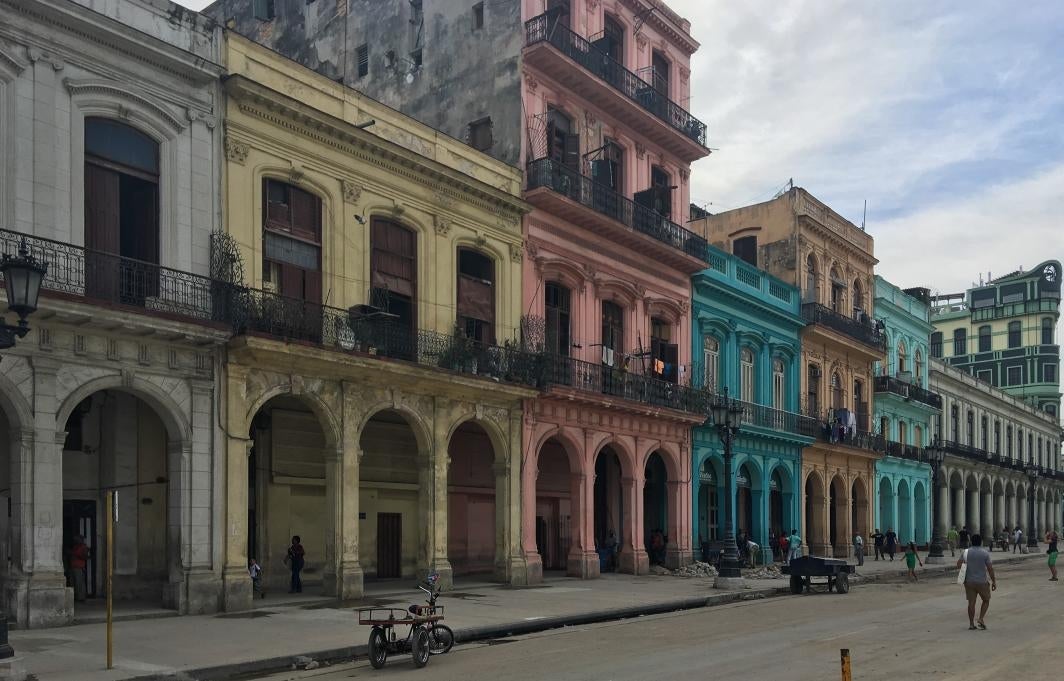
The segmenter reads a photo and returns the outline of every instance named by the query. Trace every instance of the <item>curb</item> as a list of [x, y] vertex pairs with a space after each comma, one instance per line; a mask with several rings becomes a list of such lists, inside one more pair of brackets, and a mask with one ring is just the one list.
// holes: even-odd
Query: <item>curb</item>
[[[659, 602], [643, 605], [542, 618], [502, 624], [458, 629], [454, 631], [456, 643], [466, 643], [534, 633], [567, 627], [615, 621], [673, 612], [711, 607], [735, 602], [791, 595], [788, 586], [760, 588]], [[368, 653], [367, 643], [338, 648], [300, 653], [197, 669], [127, 677], [126, 681], [218, 681], [290, 670], [298, 657], [308, 657], [321, 664], [331, 664], [345, 662]], [[901, 582], [906, 580], [905, 572], [897, 574], [883, 574], [861, 575], [854, 585]], [[922, 574], [935, 578], [948, 576], [956, 570], [951, 562], [924, 567]], [[1003, 566], [1027, 561], [1042, 554], [1026, 554], [1020, 557], [1002, 561]]]

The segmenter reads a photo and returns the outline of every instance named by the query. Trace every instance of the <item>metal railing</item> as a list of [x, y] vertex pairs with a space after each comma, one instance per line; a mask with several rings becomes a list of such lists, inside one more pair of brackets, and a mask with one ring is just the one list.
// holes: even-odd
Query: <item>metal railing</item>
[[874, 381], [874, 388], [876, 392], [887, 392], [895, 394], [907, 399], [915, 400], [938, 409], [942, 409], [942, 399], [940, 395], [915, 384], [909, 383], [892, 376], [875, 376]]
[[802, 316], [809, 323], [821, 324], [875, 348], [885, 352], [885, 335], [874, 326], [864, 323], [817, 303], [804, 303], [802, 307]]
[[109, 305], [134, 307], [153, 312], [190, 318], [203, 321], [221, 321], [212, 304], [212, 291], [215, 284], [210, 278], [160, 266], [156, 264], [91, 250], [78, 246], [0, 228], [0, 253], [16, 253], [23, 242], [32, 256], [49, 265], [41, 290], [56, 292]]
[[556, 24], [548, 12], [526, 21], [526, 47], [546, 42], [621, 93], [627, 98], [690, 139], [706, 147], [706, 125], [670, 99], [667, 93], [663, 93], [610, 57], [596, 48], [586, 39], [566, 27]]
[[702, 389], [673, 383], [624, 369], [551, 354], [542, 356], [545, 367], [543, 379], [545, 385], [573, 389], [701, 415], [708, 415], [712, 394]]
[[540, 159], [529, 162], [527, 172], [528, 189], [548, 188], [660, 242], [673, 247], [704, 262], [708, 262], [708, 244], [705, 239], [682, 227], [650, 208], [638, 204], [607, 186], [599, 183], [552, 159]]
[[771, 407], [733, 399], [733, 402], [743, 407], [743, 424], [769, 428], [774, 430], [816, 438], [819, 434], [820, 426], [814, 418], [801, 414], [778, 409]]

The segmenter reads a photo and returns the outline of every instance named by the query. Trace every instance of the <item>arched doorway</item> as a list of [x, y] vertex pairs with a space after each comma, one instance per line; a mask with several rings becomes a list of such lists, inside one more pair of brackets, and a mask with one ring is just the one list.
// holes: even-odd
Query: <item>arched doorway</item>
[[719, 502], [723, 495], [721, 490], [722, 480], [719, 464], [712, 458], [707, 458], [703, 462], [699, 475], [699, 488], [697, 504], [697, 536], [699, 543], [718, 540], [722, 538], [723, 534], [722, 509]]
[[827, 542], [825, 535], [824, 518], [825, 491], [822, 479], [816, 472], [811, 472], [806, 479], [805, 488], [805, 540], [809, 553], [813, 555], [815, 551], [825, 550]]
[[595, 461], [594, 497], [593, 501], [594, 515], [594, 541], [596, 550], [605, 549], [611, 533], [616, 537], [618, 546], [625, 550], [629, 542], [623, 536], [627, 510], [624, 505], [622, 485], [622, 469], [619, 455], [608, 445], [600, 451]]
[[[654, 451], [648, 458], [644, 470], [643, 505], [643, 534], [644, 546], [651, 564], [665, 565], [664, 543], [661, 547], [655, 548], [655, 534], [660, 534], [663, 540], [668, 534], [668, 518], [667, 475], [665, 464], [660, 454]], [[679, 538], [669, 537], [669, 541], [675, 542]]]
[[738, 470], [735, 481], [736, 499], [735, 519], [736, 523], [735, 531], [737, 536], [742, 535], [749, 537], [755, 532], [755, 505], [752, 487], [753, 479], [748, 464], [743, 464]]
[[848, 550], [849, 543], [847, 528], [849, 517], [849, 507], [847, 503], [846, 486], [841, 476], [835, 475], [832, 480], [829, 490], [829, 542], [834, 551], [835, 557], [846, 557]]
[[493, 572], [496, 563], [506, 560], [505, 548], [500, 557], [496, 528], [496, 475], [494, 469], [496, 453], [489, 435], [481, 425], [473, 421], [467, 421], [457, 428], [451, 438], [448, 448], [450, 462], [448, 476], [448, 556], [454, 576]]
[[769, 484], [770, 495], [769, 506], [769, 531], [777, 537], [793, 528], [790, 505], [792, 495], [789, 484], [784, 480], [788, 477], [784, 469], [777, 467], [772, 472]]
[[550, 438], [541, 447], [538, 459], [538, 474], [536, 478], [536, 507], [535, 530], [537, 548], [541, 558], [544, 571], [559, 571], [568, 569], [568, 558], [573, 541], [578, 532], [577, 521], [573, 507], [573, 500], [579, 497], [579, 476], [574, 476], [570, 466], [569, 455], [564, 445], [555, 438]]
[[[62, 446], [63, 514], [63, 546], [64, 568], [70, 570], [70, 550], [79, 536], [91, 550], [85, 571], [87, 598], [103, 597], [105, 593], [103, 558], [106, 554], [105, 532], [106, 492], [113, 489], [117, 491], [117, 514], [121, 521], [114, 526], [114, 556], [113, 599], [119, 601], [136, 601], [153, 606], [176, 607], [175, 594], [170, 592], [170, 540], [171, 527], [180, 523], [181, 508], [171, 502], [168, 475], [169, 442], [180, 440], [182, 434], [169, 432], [160, 413], [150, 404], [136, 395], [122, 390], [106, 389], [87, 396], [72, 408], [63, 428], [67, 434]], [[76, 601], [75, 611], [82, 605]]]
[[332, 574], [333, 528], [327, 500], [327, 460], [335, 455], [335, 441], [330, 441], [317, 415], [303, 398], [290, 395], [281, 395], [268, 400], [258, 411], [252, 420], [249, 434], [253, 444], [249, 457], [248, 558], [257, 560], [262, 568], [263, 587], [269, 592], [293, 592], [290, 566], [285, 561], [292, 538], [298, 536], [305, 552], [301, 579], [304, 591], [326, 594]]
[[896, 522], [894, 518], [894, 494], [892, 481], [888, 477], [884, 477], [880, 479], [879, 492], [879, 510], [878, 529], [884, 532], [890, 527], [894, 526]]
[[[860, 534], [866, 538], [869, 534], [867, 524], [869, 510], [868, 495], [866, 491], [864, 482], [861, 477], [856, 477], [851, 486], [851, 534]], [[852, 537], [849, 538], [852, 545]]]
[[929, 523], [928, 503], [925, 486], [922, 481], [917, 481], [914, 485], [913, 491], [914, 507], [914, 540], [918, 546], [923, 546], [928, 545], [929, 541], [928, 527]]
[[908, 481], [903, 479], [898, 482], [898, 513], [897, 532], [900, 544], [904, 544], [914, 540], [912, 524], [911, 497]]

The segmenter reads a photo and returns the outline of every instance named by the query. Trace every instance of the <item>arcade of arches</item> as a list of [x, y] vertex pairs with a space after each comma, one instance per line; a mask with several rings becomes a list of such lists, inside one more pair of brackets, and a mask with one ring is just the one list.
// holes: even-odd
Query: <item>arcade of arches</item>
[[[806, 459], [803, 454], [804, 496], [803, 523], [803, 538], [809, 554], [823, 556], [846, 557], [851, 556], [853, 535], [859, 533], [867, 537], [873, 528], [872, 506], [870, 502], [871, 481], [875, 479], [875, 459], [868, 457], [865, 465], [860, 468], [841, 466], [831, 461], [829, 453], [818, 461]], [[852, 464], [862, 460], [857, 457], [850, 457]], [[808, 447], [805, 452], [817, 451]]]
[[[967, 526], [971, 532], [997, 538], [1004, 529], [1022, 528], [1025, 537], [1035, 536], [1041, 540], [1046, 531], [1059, 528], [1061, 521], [1061, 504], [1059, 487], [1054, 483], [1042, 478], [1032, 487], [1030, 478], [1020, 473], [991, 466], [972, 467], [969, 462], [949, 457], [940, 472], [939, 500], [942, 511], [938, 520], [942, 525], [943, 534], [951, 525], [959, 529]], [[1034, 528], [1030, 527], [1032, 506], [1034, 513]]]
[[[228, 535], [224, 587], [226, 610], [251, 602], [246, 560], [253, 556], [262, 566], [267, 589], [287, 590], [290, 576], [283, 562], [292, 536], [299, 535], [306, 553], [303, 581], [305, 590], [346, 599], [360, 597], [365, 579], [409, 578], [437, 570], [444, 586], [462, 574], [484, 573], [499, 581], [521, 584], [527, 580], [519, 541], [520, 421], [522, 400], [534, 394], [532, 390], [472, 378], [456, 377], [400, 364], [383, 366], [379, 360], [352, 357], [339, 364], [334, 357], [301, 347], [298, 360], [272, 341], [243, 339], [228, 368]], [[282, 364], [302, 364], [304, 373], [290, 374], [249, 368]], [[341, 373], [351, 378], [336, 380], [315, 377]]]

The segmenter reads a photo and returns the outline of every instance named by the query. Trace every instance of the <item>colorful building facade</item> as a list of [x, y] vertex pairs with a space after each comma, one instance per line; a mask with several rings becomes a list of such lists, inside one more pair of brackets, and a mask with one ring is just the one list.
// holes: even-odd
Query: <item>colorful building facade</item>
[[902, 290], [877, 275], [875, 279], [874, 317], [883, 323], [886, 340], [886, 360], [876, 363], [874, 383], [875, 396], [873, 426], [881, 438], [885, 456], [876, 462], [876, 526], [885, 532], [892, 528], [903, 543], [914, 541], [919, 545], [929, 544], [931, 536], [930, 502], [931, 472], [924, 449], [931, 442], [933, 421], [941, 412], [941, 397], [929, 390], [929, 345], [932, 328], [929, 322], [930, 301], [926, 289]]
[[802, 452], [802, 482], [804, 497], [803, 527], [807, 549], [819, 555], [849, 556], [853, 533], [868, 534], [873, 520], [872, 495], [876, 461], [881, 457], [870, 429], [873, 363], [885, 359], [884, 335], [871, 318], [874, 258], [872, 237], [800, 188], [793, 188], [773, 200], [707, 217], [690, 224], [693, 230], [706, 235], [712, 244], [768, 271], [802, 291], [802, 316], [807, 323], [801, 333], [802, 354], [800, 376], [802, 412], [821, 422], [816, 441]]
[[227, 43], [225, 146], [226, 231], [216, 257], [224, 273], [236, 272], [232, 305], [245, 317], [227, 351], [225, 420], [227, 433], [226, 608], [248, 607], [252, 595], [246, 559], [258, 558], [269, 586], [282, 589], [288, 576], [280, 566], [291, 536], [300, 534], [307, 553], [304, 576], [309, 588], [344, 599], [360, 596], [364, 579], [407, 578], [436, 570], [447, 585], [454, 574], [483, 573], [508, 583], [527, 581], [521, 548], [519, 508], [523, 401], [535, 394], [536, 379], [515, 344], [522, 305], [522, 258], [520, 172], [248, 40], [230, 32]]
[[814, 421], [797, 413], [800, 406], [801, 345], [798, 331], [805, 325], [800, 313], [800, 297], [798, 289], [721, 250], [709, 248], [709, 267], [692, 277], [693, 307], [692, 347], [700, 350], [695, 375], [706, 389], [718, 394], [727, 389], [730, 397], [741, 400], [744, 408], [742, 428], [732, 446], [733, 496], [729, 498], [720, 436], [710, 424], [693, 430], [692, 495], [694, 502], [692, 531], [695, 547], [724, 540], [725, 503], [733, 503], [734, 532], [744, 534], [766, 548], [770, 538], [799, 527], [801, 516], [801, 448], [815, 441]]

